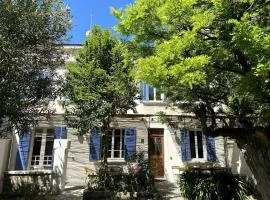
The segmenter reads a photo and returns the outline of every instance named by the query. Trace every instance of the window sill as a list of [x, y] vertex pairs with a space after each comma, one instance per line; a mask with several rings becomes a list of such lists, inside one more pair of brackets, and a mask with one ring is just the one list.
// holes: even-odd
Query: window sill
[[125, 162], [124, 158], [109, 158], [107, 159], [109, 163], [125, 163], [126, 161]]
[[53, 172], [52, 170], [46, 169], [41, 169], [37, 170], [32, 170], [16, 171], [17, 170], [11, 171], [6, 171], [5, 174], [14, 175], [26, 175], [41, 174], [52, 174]]
[[186, 163], [189, 167], [196, 168], [207, 168], [211, 167], [210, 168], [217, 165], [218, 163], [215, 161], [209, 161], [206, 159], [194, 159], [192, 160], [186, 162]]
[[141, 102], [143, 105], [152, 106], [160, 106], [165, 105], [163, 106], [170, 104], [166, 101], [147, 101], [145, 100]]

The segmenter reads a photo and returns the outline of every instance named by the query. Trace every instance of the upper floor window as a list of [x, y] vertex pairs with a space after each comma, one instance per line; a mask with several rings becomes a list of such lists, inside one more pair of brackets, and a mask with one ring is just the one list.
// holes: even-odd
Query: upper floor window
[[141, 82], [140, 85], [141, 93], [141, 97], [143, 101], [161, 101], [165, 100], [165, 95], [158, 90], [158, 89], [151, 86], [143, 82]]

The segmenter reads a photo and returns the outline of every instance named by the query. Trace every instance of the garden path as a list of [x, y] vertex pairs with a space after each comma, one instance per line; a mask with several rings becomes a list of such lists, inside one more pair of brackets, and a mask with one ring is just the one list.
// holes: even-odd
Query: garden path
[[155, 187], [156, 187], [158, 191], [160, 196], [165, 200], [184, 200], [184, 198], [180, 197], [179, 193], [179, 189], [177, 188], [175, 184], [171, 183], [166, 180], [157, 180], [155, 183]]
[[82, 200], [83, 198], [83, 193], [84, 187], [82, 186], [72, 186], [65, 188], [63, 192], [61, 194], [54, 196], [49, 197], [48, 200]]

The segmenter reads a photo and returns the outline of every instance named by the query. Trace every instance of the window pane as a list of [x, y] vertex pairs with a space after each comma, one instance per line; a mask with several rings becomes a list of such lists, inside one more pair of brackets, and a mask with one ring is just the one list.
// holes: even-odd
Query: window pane
[[154, 88], [149, 86], [149, 100], [154, 100]]
[[47, 137], [46, 139], [45, 154], [46, 155], [52, 155], [53, 147], [53, 145], [54, 141], [52, 137]]
[[202, 133], [201, 132], [197, 132], [197, 140], [198, 152], [198, 156], [199, 158], [203, 158], [203, 148]]
[[111, 131], [108, 133], [107, 140], [108, 151], [107, 156], [109, 158], [111, 158], [112, 142], [112, 132]]
[[120, 142], [121, 130], [119, 129], [115, 129], [114, 140], [114, 153], [113, 157], [115, 158], [119, 158], [120, 156], [120, 146], [121, 148]]
[[161, 96], [161, 92], [157, 89], [156, 90], [156, 100], [160, 101], [161, 100], [162, 100]]
[[121, 158], [125, 157], [124, 156], [124, 130], [122, 130], [122, 136], [121, 140], [122, 138], [122, 142], [121, 153], [122, 151]]
[[36, 155], [40, 155], [41, 145], [41, 137], [35, 137], [34, 140], [33, 155], [35, 156]]
[[155, 138], [155, 155], [157, 156], [161, 156], [162, 154], [162, 141], [160, 140], [163, 140], [159, 137]]
[[194, 131], [190, 131], [189, 133], [190, 139], [190, 144], [191, 158], [196, 158], [196, 154], [195, 141], [195, 136]]
[[151, 137], [149, 139], [149, 144], [150, 144], [148, 148], [149, 148], [149, 151], [150, 155], [155, 155], [155, 147], [154, 143], [155, 145], [154, 139], [155, 138]]
[[47, 135], [50, 136], [54, 136], [54, 129], [52, 128], [48, 128], [47, 131]]
[[117, 129], [116, 128], [115, 133], [114, 148], [114, 150], [120, 150], [120, 131], [121, 130]]

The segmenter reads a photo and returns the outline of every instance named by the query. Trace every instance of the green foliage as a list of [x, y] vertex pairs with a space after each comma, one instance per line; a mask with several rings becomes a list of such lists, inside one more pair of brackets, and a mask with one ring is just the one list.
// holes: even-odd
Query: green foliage
[[[252, 142], [260, 138], [260, 141], [268, 140], [261, 147], [268, 149], [269, 144], [270, 110], [270, 64], [269, 59], [270, 51], [269, 47], [270, 27], [270, 2], [262, 0], [146, 0], [137, 0], [134, 4], [128, 5], [125, 9], [112, 11], [119, 21], [116, 30], [131, 39], [127, 42], [129, 47], [129, 56], [133, 58], [135, 65], [134, 73], [136, 78], [145, 82], [157, 88], [166, 95], [168, 99], [188, 113], [194, 113], [200, 122], [204, 134], [214, 136], [224, 136], [234, 138], [240, 148], [250, 149]], [[252, 165], [252, 156], [246, 159], [256, 179], [259, 183], [258, 188], [265, 199], [269, 199], [268, 181], [269, 158], [265, 158], [262, 166]]]
[[[269, 1], [239, 0], [234, 1], [220, 0], [153, 0], [149, 1], [139, 0], [123, 9], [112, 9], [112, 13], [118, 18], [119, 22], [115, 29], [122, 34], [130, 37], [129, 43], [129, 53], [135, 61], [134, 75], [138, 79], [148, 83], [166, 94], [167, 98], [173, 102], [187, 102], [183, 107], [188, 112], [192, 111], [201, 119], [208, 115], [209, 121], [208, 126], [206, 120], [202, 121], [204, 126], [217, 127], [217, 113], [232, 120], [229, 124], [223, 124], [227, 127], [231, 124], [234, 129], [236, 124], [246, 127], [246, 123], [242, 123], [242, 117], [246, 116], [244, 120], [255, 126], [269, 126], [270, 88], [269, 72], [270, 66], [269, 58], [270, 52], [270, 23], [270, 6]], [[245, 106], [242, 110], [249, 111], [238, 116], [233, 110], [235, 103], [243, 100], [245, 99]]]
[[248, 190], [248, 185], [242, 177], [226, 172], [217, 172], [205, 173], [197, 171], [185, 171], [182, 175], [181, 173], [178, 183], [179, 188], [182, 195], [190, 200], [243, 200], [247, 199]]
[[[51, 195], [55, 195], [59, 193], [60, 191], [59, 185], [55, 184], [54, 186], [51, 179], [51, 178], [55, 176], [48, 175], [35, 173], [30, 174], [32, 175], [26, 176], [22, 176], [18, 175], [12, 176], [6, 176], [4, 179], [3, 191], [1, 195], [0, 194], [0, 199], [28, 199], [26, 200], [46, 199], [46, 196]], [[60, 177], [55, 177], [58, 178]]]
[[87, 132], [95, 127], [102, 127], [103, 133], [106, 133], [109, 124], [113, 118], [117, 115], [125, 114], [129, 109], [133, 109], [135, 105], [134, 101], [137, 90], [134, 80], [130, 75], [130, 62], [124, 62], [123, 57], [126, 51], [124, 46], [107, 30], [103, 30], [95, 25], [89, 33], [83, 46], [76, 58], [76, 62], [68, 64], [67, 85], [68, 94], [70, 101], [66, 108], [69, 116], [68, 121], [70, 125], [79, 129], [82, 134]]
[[[58, 89], [57, 85], [60, 83], [61, 79], [57, 77], [54, 70], [58, 67], [64, 64], [63, 55], [61, 46], [66, 39], [66, 33], [70, 26], [70, 13], [61, 0], [19, 0], [5, 1], [1, 0], [0, 3], [0, 83], [1, 81], [0, 94], [1, 97], [0, 102], [0, 137], [3, 136], [13, 128], [24, 129], [37, 121], [41, 114], [45, 114], [51, 111], [48, 107], [49, 99], [53, 99], [57, 95]], [[54, 83], [50, 80], [44, 78], [39, 80], [38, 75], [43, 71], [51, 72]]]
[[137, 154], [136, 157], [136, 162], [132, 163], [127, 163], [127, 167], [128, 171], [126, 172], [121, 171], [117, 172], [109, 172], [109, 176], [105, 177], [104, 163], [101, 163], [98, 169], [96, 174], [90, 173], [88, 174], [87, 183], [87, 189], [90, 191], [112, 191], [116, 193], [119, 192], [132, 192], [130, 193], [138, 192], [151, 193], [155, 192], [154, 183], [154, 177], [150, 170], [149, 166], [149, 162], [143, 158], [143, 154]]

